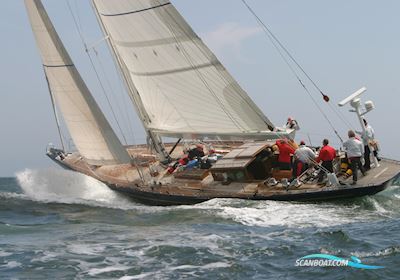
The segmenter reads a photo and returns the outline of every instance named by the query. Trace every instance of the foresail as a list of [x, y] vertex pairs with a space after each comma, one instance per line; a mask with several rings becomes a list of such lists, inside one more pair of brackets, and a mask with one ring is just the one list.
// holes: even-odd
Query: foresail
[[127, 152], [118, 139], [90, 92], [74, 65], [56, 32], [40, 0], [25, 0], [25, 3], [34, 34], [39, 48], [49, 86], [51, 93], [54, 97], [76, 147], [82, 156], [91, 164], [98, 165], [117, 164], [130, 162], [130, 158]]
[[147, 127], [162, 135], [218, 135], [262, 133], [268, 133], [275, 127], [271, 123], [191, 28], [171, 3], [166, 0], [120, 0], [116, 1], [102, 0], [93, 0], [94, 6], [104, 30], [108, 36], [128, 83], [134, 86], [131, 94], [141, 117]]

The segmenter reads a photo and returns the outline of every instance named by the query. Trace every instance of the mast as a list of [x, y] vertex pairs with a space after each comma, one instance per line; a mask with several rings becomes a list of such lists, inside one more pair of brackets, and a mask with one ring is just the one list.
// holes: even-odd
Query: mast
[[122, 76], [125, 86], [130, 93], [129, 96], [144, 127], [149, 141], [152, 146], [160, 157], [162, 162], [170, 159], [170, 155], [166, 150], [163, 144], [160, 136], [152, 131], [149, 127], [151, 120], [146, 111], [141, 99], [139, 92], [131, 80], [127, 75], [126, 66], [121, 59], [103, 23], [101, 20], [98, 9], [94, 0], [92, 0], [92, 6], [98, 22], [103, 33], [104, 34], [110, 50], [121, 76]]

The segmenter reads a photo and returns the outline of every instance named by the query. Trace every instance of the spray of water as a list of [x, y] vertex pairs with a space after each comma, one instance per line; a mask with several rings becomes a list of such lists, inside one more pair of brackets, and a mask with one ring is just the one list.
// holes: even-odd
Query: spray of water
[[35, 170], [27, 169], [16, 174], [18, 182], [24, 193], [32, 200], [44, 202], [53, 202], [73, 204], [87, 204], [97, 206], [116, 208], [129, 208], [135, 204], [125, 197], [109, 189], [107, 186], [93, 178], [75, 172], [58, 169], [51, 169]]

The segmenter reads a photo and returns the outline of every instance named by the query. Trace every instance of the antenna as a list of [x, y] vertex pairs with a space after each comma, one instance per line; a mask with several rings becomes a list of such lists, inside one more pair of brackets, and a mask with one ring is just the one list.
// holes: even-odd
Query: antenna
[[351, 95], [343, 100], [338, 104], [341, 108], [342, 107], [354, 100], [365, 92], [367, 89], [366, 87], [362, 87], [362, 88], [355, 92]]
[[[343, 100], [338, 104], [341, 108], [349, 103], [354, 109], [350, 110], [350, 112], [352, 112], [356, 113], [362, 129], [362, 136], [366, 136], [366, 126], [364, 122], [363, 116], [371, 111], [375, 108], [374, 103], [371, 101], [367, 101], [365, 104], [365, 110], [363, 110], [360, 96], [367, 90], [366, 87], [362, 87], [362, 88], [355, 92], [351, 95]], [[375, 167], [379, 167], [379, 164], [377, 159], [374, 155], [374, 161]], [[368, 143], [363, 143], [367, 145], [369, 145], [371, 150], [371, 145]]]

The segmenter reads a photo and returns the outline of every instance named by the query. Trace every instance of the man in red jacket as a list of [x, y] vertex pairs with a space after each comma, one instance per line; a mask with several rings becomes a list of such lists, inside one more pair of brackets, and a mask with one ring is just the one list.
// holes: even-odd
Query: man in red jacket
[[329, 140], [324, 138], [323, 142], [323, 146], [320, 151], [317, 160], [318, 163], [322, 161], [322, 162], [321, 166], [325, 169], [323, 170], [321, 169], [318, 175], [318, 183], [320, 183], [323, 181], [324, 177], [326, 174], [325, 170], [330, 171], [328, 172], [333, 173], [333, 160], [335, 159], [336, 155], [336, 151], [333, 147], [329, 146]]
[[276, 143], [277, 147], [278, 145], [279, 150], [278, 165], [281, 170], [291, 170], [291, 155], [293, 155], [295, 151], [295, 149], [291, 146], [288, 144], [287, 140], [281, 139], [283, 140], [277, 140]]

